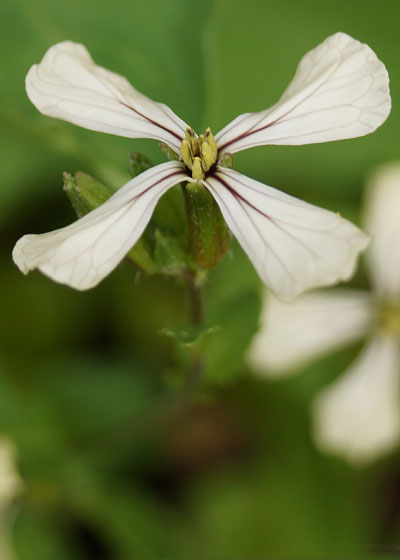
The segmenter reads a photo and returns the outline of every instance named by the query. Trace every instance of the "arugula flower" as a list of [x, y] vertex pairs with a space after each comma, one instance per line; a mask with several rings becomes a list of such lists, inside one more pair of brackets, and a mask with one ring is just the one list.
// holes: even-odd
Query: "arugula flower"
[[149, 169], [127, 183], [101, 206], [69, 226], [42, 235], [26, 235], [17, 242], [13, 252], [14, 261], [24, 274], [36, 267], [54, 280], [82, 290], [93, 287], [115, 268], [142, 234], [160, 197], [176, 183], [203, 185], [214, 197], [226, 222], [254, 265], [265, 284], [279, 297], [289, 299], [310, 288], [329, 285], [348, 278], [353, 272], [357, 256], [367, 245], [368, 237], [355, 226], [338, 215], [309, 204], [249, 178], [223, 165], [229, 155], [254, 146], [273, 144], [300, 145], [362, 136], [373, 131], [384, 122], [390, 110], [387, 70], [369, 47], [340, 32], [331, 36], [303, 57], [292, 81], [278, 102], [264, 111], [240, 115], [214, 137], [209, 127], [200, 137], [167, 106], [151, 100], [140, 93], [123, 77], [96, 65], [83, 45], [67, 42], [57, 44], [49, 49], [40, 64], [31, 68], [25, 81], [29, 98], [42, 113], [94, 130], [132, 138], [151, 138], [161, 141], [177, 154], [179, 161], [171, 161]]
[[249, 361], [260, 374], [267, 376], [277, 376], [290, 373], [315, 357], [365, 338], [366, 344], [353, 364], [336, 380], [321, 391], [313, 401], [314, 433], [316, 442], [322, 450], [345, 456], [350, 462], [363, 463], [371, 461], [393, 449], [400, 441], [400, 251], [400, 161], [381, 166], [370, 178], [366, 208], [365, 228], [373, 237], [367, 256], [371, 280], [371, 291], [344, 289], [317, 291], [301, 296], [293, 303], [284, 303], [268, 296], [262, 315], [262, 326], [249, 351]]

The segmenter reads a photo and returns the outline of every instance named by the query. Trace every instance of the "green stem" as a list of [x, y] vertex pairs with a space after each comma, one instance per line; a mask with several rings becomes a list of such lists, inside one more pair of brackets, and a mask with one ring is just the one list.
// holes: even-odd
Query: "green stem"
[[202, 324], [204, 319], [203, 306], [203, 299], [202, 288], [200, 283], [192, 272], [188, 271], [187, 270], [186, 277], [187, 297], [188, 301], [188, 305], [189, 323], [194, 326], [198, 326]]
[[[186, 276], [187, 299], [188, 307], [188, 321], [191, 326], [200, 326], [204, 320], [203, 301], [202, 284], [191, 271], [187, 271]], [[189, 350], [190, 354], [188, 364], [188, 372], [186, 384], [184, 391], [186, 393], [190, 392], [200, 384], [203, 370], [203, 357], [200, 349], [195, 347]]]

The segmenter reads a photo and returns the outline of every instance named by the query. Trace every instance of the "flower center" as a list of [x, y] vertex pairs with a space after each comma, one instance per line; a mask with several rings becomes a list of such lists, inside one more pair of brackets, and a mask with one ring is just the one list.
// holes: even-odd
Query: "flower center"
[[381, 304], [378, 314], [378, 324], [384, 331], [400, 336], [400, 301], [386, 301]]
[[192, 128], [188, 127], [185, 133], [185, 137], [182, 141], [180, 150], [183, 161], [192, 174], [193, 179], [200, 180], [204, 179], [206, 175], [215, 164], [217, 160], [218, 149], [213, 135], [209, 127], [207, 128], [205, 132], [198, 137]]

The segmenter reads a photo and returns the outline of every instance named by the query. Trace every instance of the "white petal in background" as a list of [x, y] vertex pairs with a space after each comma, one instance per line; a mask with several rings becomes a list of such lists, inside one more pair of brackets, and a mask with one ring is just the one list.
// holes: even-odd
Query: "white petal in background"
[[349, 278], [354, 271], [358, 254], [366, 247], [370, 238], [351, 223], [336, 214], [309, 204], [251, 179], [232, 170], [221, 167], [204, 182], [216, 200], [228, 225], [255, 267], [265, 284], [281, 299], [288, 300], [308, 289], [320, 286], [327, 286]]
[[316, 291], [303, 295], [289, 303], [281, 302], [271, 295], [266, 295], [261, 316], [261, 328], [252, 341], [247, 357], [250, 364], [260, 375], [270, 377], [281, 376], [290, 374], [310, 360], [360, 339], [369, 331], [374, 315], [374, 306], [369, 292], [336, 289], [332, 290]]
[[23, 487], [22, 481], [16, 469], [16, 459], [17, 451], [12, 441], [5, 436], [0, 436], [0, 512], [7, 508], [11, 502], [21, 491]]
[[379, 295], [389, 299], [400, 299], [400, 162], [391, 162], [380, 167], [369, 177], [366, 206], [365, 228], [373, 236], [368, 252], [371, 275], [374, 281], [375, 287]]
[[8, 515], [8, 511], [13, 501], [21, 492], [24, 486], [16, 467], [16, 449], [12, 441], [5, 436], [0, 436], [0, 556], [1, 560], [15, 560], [16, 558], [9, 536], [10, 528], [10, 519]]
[[131, 138], [151, 138], [163, 141], [179, 153], [181, 141], [185, 134], [186, 124], [165, 105], [151, 100], [139, 92], [122, 76], [96, 65], [84, 45], [66, 41], [53, 46], [48, 50], [39, 64], [32, 66], [26, 78], [26, 91], [31, 101], [43, 114], [70, 122], [88, 129]]
[[393, 337], [376, 335], [363, 350], [354, 364], [335, 382], [324, 390], [316, 397], [313, 407], [313, 420], [315, 440], [321, 450], [345, 456], [351, 462], [361, 464], [371, 461], [391, 450], [400, 441], [400, 400], [399, 396], [400, 366], [399, 344], [397, 339]]
[[26, 235], [17, 242], [13, 252], [14, 261], [24, 274], [36, 268], [54, 280], [80, 290], [88, 289], [99, 283], [107, 274], [113, 270], [139, 238], [149, 221], [155, 206], [161, 195], [174, 185], [187, 178], [183, 164], [173, 161], [152, 168], [130, 181], [99, 207], [67, 227], [39, 235]]
[[296, 145], [329, 141], [357, 137], [372, 132], [385, 121], [390, 111], [389, 79], [384, 65], [369, 47], [343, 33], [336, 33], [305, 55], [299, 64], [294, 78], [278, 102], [269, 109], [256, 113], [247, 113], [238, 117], [217, 134], [216, 140], [221, 152], [237, 152], [257, 145], [274, 144]]

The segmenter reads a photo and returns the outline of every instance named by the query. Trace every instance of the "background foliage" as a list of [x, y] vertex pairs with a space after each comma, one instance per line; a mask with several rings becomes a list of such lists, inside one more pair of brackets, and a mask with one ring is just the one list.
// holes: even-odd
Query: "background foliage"
[[[9, 257], [14, 243], [23, 233], [46, 231], [69, 223], [75, 216], [62, 190], [62, 171], [83, 170], [110, 184], [121, 185], [128, 178], [127, 161], [130, 150], [141, 150], [158, 162], [164, 159], [154, 142], [128, 140], [87, 131], [41, 116], [25, 97], [24, 78], [31, 64], [39, 61], [48, 46], [66, 38], [86, 44], [97, 63], [125, 75], [143, 94], [166, 103], [198, 131], [210, 125], [214, 133], [241, 112], [260, 110], [275, 102], [291, 78], [301, 55], [339, 29], [370, 45], [385, 63], [391, 77], [393, 111], [387, 123], [373, 135], [349, 141], [309, 146], [256, 148], [235, 157], [236, 170], [359, 222], [364, 176], [373, 165], [398, 158], [400, 79], [398, 26], [400, 6], [397, 0], [384, 0], [380, 4], [349, 0], [324, 3], [313, 0], [272, 2], [260, 0], [176, 0], [54, 1], [3, 0], [0, 6], [0, 137], [1, 171], [0, 206], [0, 294], [0, 431], [15, 440], [19, 454], [18, 467], [26, 485], [13, 514], [13, 540], [20, 560], [108, 559], [243, 560], [266, 558], [382, 558], [394, 551], [400, 536], [400, 454], [360, 471], [316, 452], [310, 440], [309, 402], [313, 394], [347, 366], [358, 348], [321, 359], [295, 378], [271, 383], [254, 378], [243, 363], [243, 354], [258, 326], [260, 283], [244, 254], [235, 246], [211, 275], [206, 294], [207, 321], [220, 328], [209, 343], [204, 387], [197, 395], [182, 400], [176, 387], [179, 361], [174, 339], [159, 333], [165, 327], [185, 323], [184, 291], [175, 281], [156, 277], [139, 277], [124, 264], [94, 290], [81, 294], [35, 273], [24, 279]], [[362, 269], [352, 284], [366, 285]]]

